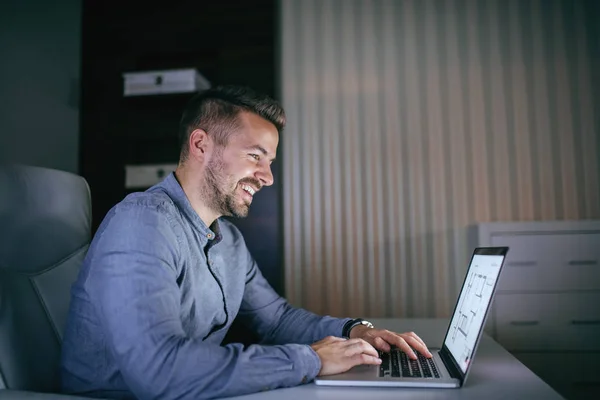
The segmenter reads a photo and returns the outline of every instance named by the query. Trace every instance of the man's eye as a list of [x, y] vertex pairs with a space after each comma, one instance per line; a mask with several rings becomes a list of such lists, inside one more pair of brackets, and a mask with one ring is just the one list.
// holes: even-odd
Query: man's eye
[[251, 157], [257, 160], [261, 159], [260, 158], [260, 156], [256, 154], [250, 154]]

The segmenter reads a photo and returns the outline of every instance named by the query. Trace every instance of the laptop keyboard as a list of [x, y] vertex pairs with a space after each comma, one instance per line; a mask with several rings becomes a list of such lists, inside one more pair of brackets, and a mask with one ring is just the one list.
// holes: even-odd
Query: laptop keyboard
[[401, 377], [406, 377], [435, 378], [441, 378], [433, 360], [434, 359], [429, 359], [417, 352], [417, 360], [412, 360], [402, 350], [393, 350], [389, 353], [379, 351], [380, 358], [382, 359], [382, 363], [380, 366], [380, 376]]

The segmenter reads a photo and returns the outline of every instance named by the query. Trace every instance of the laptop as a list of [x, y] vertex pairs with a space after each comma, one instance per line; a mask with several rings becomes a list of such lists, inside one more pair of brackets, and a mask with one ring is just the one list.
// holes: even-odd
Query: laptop
[[388, 353], [380, 352], [382, 365], [363, 365], [355, 367], [344, 373], [330, 376], [317, 377], [314, 382], [318, 385], [354, 386], [449, 388], [459, 388], [465, 383], [471, 364], [479, 343], [504, 261], [509, 247], [485, 247], [474, 250], [462, 287], [441, 348], [437, 350], [430, 349], [433, 357], [429, 359], [417, 353], [419, 360], [410, 360], [401, 349], [394, 349]]

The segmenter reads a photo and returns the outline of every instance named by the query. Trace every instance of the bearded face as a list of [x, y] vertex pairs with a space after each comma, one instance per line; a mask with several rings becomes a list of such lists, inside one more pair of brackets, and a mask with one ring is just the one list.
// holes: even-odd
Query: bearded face
[[232, 216], [238, 218], [242, 218], [248, 215], [250, 205], [252, 202], [253, 196], [262, 186], [258, 179], [251, 177], [240, 177], [234, 175], [231, 166], [224, 161], [222, 151], [217, 151], [209, 162], [206, 171], [203, 197], [207, 205], [216, 213], [226, 216]]
[[206, 162], [200, 184], [200, 196], [204, 205], [210, 209], [213, 215], [220, 216], [247, 217], [254, 194], [262, 188], [273, 184], [271, 165], [275, 158], [279, 137], [277, 129], [272, 123], [255, 114], [248, 112], [241, 112], [238, 117], [239, 125], [234, 133], [230, 134], [225, 144], [213, 142], [211, 146], [205, 148]]

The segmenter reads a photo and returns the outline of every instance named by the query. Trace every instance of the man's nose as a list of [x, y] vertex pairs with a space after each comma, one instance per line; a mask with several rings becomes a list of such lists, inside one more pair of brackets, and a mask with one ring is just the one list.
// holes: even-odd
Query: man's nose
[[271, 169], [271, 165], [267, 164], [261, 168], [256, 174], [257, 178], [261, 181], [262, 186], [270, 186], [274, 183], [273, 175]]

